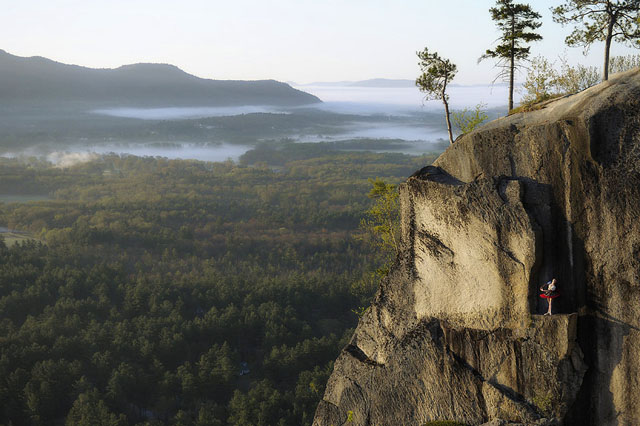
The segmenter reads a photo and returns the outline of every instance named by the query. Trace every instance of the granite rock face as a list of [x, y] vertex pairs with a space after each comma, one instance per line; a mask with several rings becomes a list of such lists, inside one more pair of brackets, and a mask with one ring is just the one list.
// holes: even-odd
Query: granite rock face
[[[640, 325], [640, 70], [616, 75], [606, 82], [576, 95], [548, 102], [541, 110], [500, 118], [461, 138], [430, 166], [418, 171], [401, 186], [402, 222], [402, 251], [388, 277], [381, 284], [372, 306], [363, 316], [349, 345], [341, 352], [314, 420], [314, 425], [421, 425], [434, 420], [453, 420], [472, 425], [491, 424], [640, 425]], [[538, 297], [538, 287], [556, 276], [561, 296], [553, 302], [555, 316], [542, 316], [547, 303]]]

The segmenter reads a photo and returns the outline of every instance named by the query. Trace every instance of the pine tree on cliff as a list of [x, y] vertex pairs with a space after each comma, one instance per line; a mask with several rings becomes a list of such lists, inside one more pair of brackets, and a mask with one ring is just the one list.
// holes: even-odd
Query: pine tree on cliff
[[612, 41], [622, 42], [640, 48], [640, 0], [626, 0], [622, 1], [602, 0], [567, 0], [565, 4], [552, 9], [554, 21], [562, 24], [575, 23], [576, 27], [570, 35], [566, 37], [565, 43], [570, 46], [583, 46], [586, 54], [590, 45], [596, 41], [604, 41], [605, 50], [604, 55], [603, 81], [608, 81], [610, 48]]
[[419, 65], [422, 73], [416, 80], [416, 85], [420, 90], [426, 94], [424, 99], [441, 99], [445, 108], [445, 115], [450, 143], [453, 144], [453, 139], [449, 108], [448, 103], [449, 97], [446, 92], [447, 86], [453, 79], [457, 71], [457, 66], [450, 61], [439, 56], [437, 52], [430, 53], [426, 47], [422, 52], [416, 52], [420, 60]]
[[508, 78], [509, 84], [509, 110], [513, 109], [514, 74], [519, 67], [519, 62], [528, 58], [531, 48], [523, 45], [531, 42], [541, 40], [542, 36], [532, 31], [543, 25], [537, 20], [542, 16], [538, 13], [533, 11], [528, 4], [517, 4], [510, 0], [498, 0], [495, 7], [489, 9], [491, 16], [501, 33], [498, 45], [492, 50], [488, 48], [478, 61], [488, 58], [498, 58], [498, 66], [502, 69], [497, 78]]

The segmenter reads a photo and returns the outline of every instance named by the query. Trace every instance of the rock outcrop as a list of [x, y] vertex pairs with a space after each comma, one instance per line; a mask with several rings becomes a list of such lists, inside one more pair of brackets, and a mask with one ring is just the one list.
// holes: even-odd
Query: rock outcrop
[[[472, 425], [497, 424], [640, 425], [640, 319], [640, 69], [615, 76], [606, 82], [576, 95], [548, 102], [541, 110], [500, 118], [461, 138], [430, 166], [418, 171], [401, 186], [402, 222], [402, 251], [389, 275], [381, 284], [372, 306], [363, 316], [349, 345], [341, 352], [314, 420], [314, 425], [422, 425], [433, 420], [453, 420]], [[555, 316], [542, 316], [547, 304], [538, 297], [538, 287], [554, 276], [558, 279], [561, 296], [554, 302]]]

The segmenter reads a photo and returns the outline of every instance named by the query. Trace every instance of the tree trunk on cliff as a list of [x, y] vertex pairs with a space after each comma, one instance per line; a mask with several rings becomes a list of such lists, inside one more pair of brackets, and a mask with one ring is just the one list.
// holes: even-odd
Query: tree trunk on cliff
[[450, 118], [450, 113], [446, 96], [443, 91], [443, 95], [442, 100], [444, 104], [445, 110], [445, 114], [447, 126], [448, 133], [450, 144], [454, 143], [452, 132], [452, 128]]
[[523, 45], [531, 42], [541, 40], [543, 37], [533, 31], [542, 25], [540, 21], [541, 15], [533, 11], [528, 4], [518, 4], [511, 0], [497, 0], [495, 7], [489, 9], [492, 18], [501, 32], [498, 45], [493, 49], [489, 49], [478, 59], [494, 58], [498, 60], [498, 65], [501, 69], [498, 78], [508, 79], [509, 83], [508, 110], [512, 110], [514, 106], [513, 95], [514, 90], [515, 70], [520, 61], [528, 59], [530, 48]]
[[[514, 83], [515, 61], [515, 36], [512, 36], [511, 44], [510, 65], [510, 75], [509, 88], [508, 111], [510, 111], [513, 109], [513, 99]], [[512, 34], [515, 34], [515, 15], [512, 18]]]
[[613, 21], [610, 21], [608, 26], [606, 39], [605, 40], [605, 49], [604, 62], [603, 77], [603, 81], [607, 81], [609, 73], [609, 68], [610, 48], [613, 36], [612, 37], [613, 27]]
[[565, 39], [565, 43], [570, 46], [582, 46], [587, 50], [595, 41], [605, 41], [604, 69], [602, 75], [604, 81], [608, 81], [610, 48], [612, 41], [620, 42], [631, 46], [638, 47], [637, 43], [640, 38], [640, 21], [639, 17], [640, 5], [640, 0], [620, 0], [616, 1], [610, 0], [565, 0], [565, 4], [552, 8], [553, 20], [563, 25], [574, 24], [575, 28]]
[[441, 99], [444, 105], [449, 139], [450, 143], [453, 144], [453, 139], [448, 102], [448, 96], [446, 93], [447, 85], [455, 77], [457, 70], [457, 66], [447, 59], [441, 58], [436, 52], [430, 53], [426, 47], [422, 52], [416, 52], [420, 60], [419, 65], [421, 69], [422, 73], [416, 80], [416, 85], [421, 91], [426, 93], [425, 99]]
[[443, 88], [441, 94], [442, 99], [445, 109], [445, 114], [447, 126], [448, 133], [450, 144], [454, 143], [452, 132], [452, 128], [450, 118], [450, 113], [448, 103], [448, 97], [446, 94], [446, 87], [448, 83], [448, 78], [445, 77], [444, 82]]

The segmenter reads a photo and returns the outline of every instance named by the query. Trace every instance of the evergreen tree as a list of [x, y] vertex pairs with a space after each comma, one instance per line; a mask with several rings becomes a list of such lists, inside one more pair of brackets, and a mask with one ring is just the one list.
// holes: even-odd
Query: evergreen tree
[[384, 180], [378, 178], [368, 180], [373, 185], [367, 197], [376, 200], [369, 210], [366, 211], [366, 217], [361, 220], [360, 227], [370, 235], [376, 248], [380, 249], [384, 255], [386, 263], [385, 268], [389, 266], [399, 253], [400, 249], [399, 241], [400, 235], [400, 219], [399, 196], [398, 190], [396, 185], [386, 183]]
[[530, 55], [530, 48], [523, 45], [531, 42], [541, 40], [542, 36], [532, 31], [543, 25], [537, 20], [542, 16], [538, 13], [533, 11], [528, 4], [517, 4], [510, 0], [498, 0], [495, 7], [490, 8], [490, 13], [502, 35], [498, 39], [499, 43], [493, 50], [488, 49], [480, 59], [497, 58], [499, 67], [503, 69], [497, 77], [509, 78], [509, 110], [513, 109], [514, 75], [520, 61], [525, 60]]
[[430, 53], [426, 47], [422, 52], [416, 52], [420, 60], [419, 64], [422, 73], [416, 80], [416, 84], [421, 92], [426, 93], [425, 99], [441, 99], [445, 108], [445, 115], [450, 143], [453, 144], [453, 139], [448, 102], [449, 97], [446, 92], [447, 86], [453, 79], [457, 71], [457, 66], [447, 59], [441, 58], [436, 52]]
[[125, 426], [127, 423], [126, 417], [122, 413], [118, 416], [110, 411], [104, 400], [102, 400], [98, 391], [95, 388], [88, 392], [80, 394], [69, 411], [65, 424], [67, 426]]
[[596, 41], [604, 41], [605, 46], [603, 76], [603, 81], [608, 81], [610, 48], [612, 41], [620, 42], [640, 47], [640, 0], [624, 0], [620, 1], [604, 0], [567, 0], [564, 4], [552, 9], [554, 21], [562, 24], [575, 23], [576, 27], [570, 35], [566, 37], [565, 41], [568, 46], [584, 46], [586, 54], [590, 45]]

